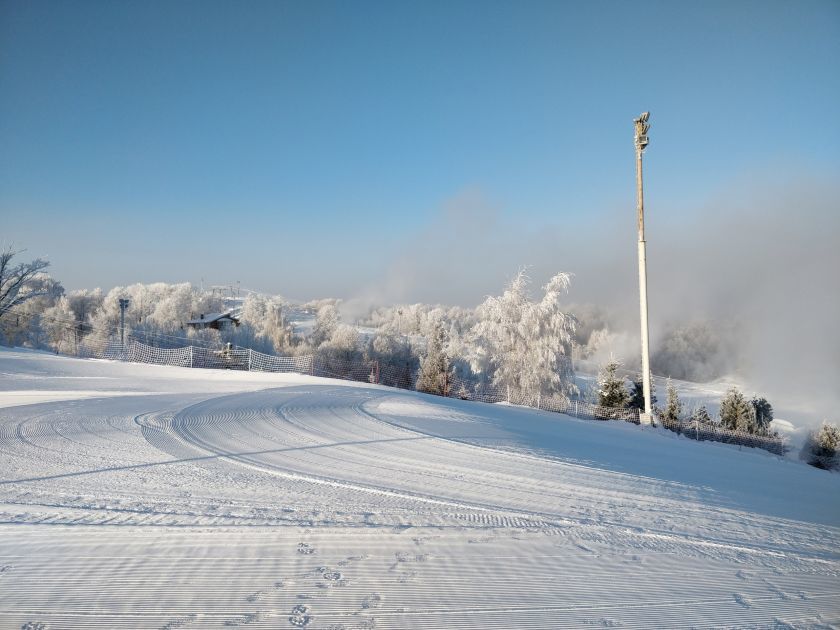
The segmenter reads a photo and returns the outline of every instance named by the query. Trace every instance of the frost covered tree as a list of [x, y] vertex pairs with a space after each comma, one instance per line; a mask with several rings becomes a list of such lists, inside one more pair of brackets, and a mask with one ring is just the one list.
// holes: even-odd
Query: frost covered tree
[[11, 309], [39, 296], [48, 295], [49, 289], [36, 281], [44, 276], [43, 272], [49, 265], [48, 261], [38, 258], [29, 262], [14, 262], [14, 257], [21, 253], [10, 247], [0, 253], [0, 318], [4, 317]]
[[75, 324], [76, 316], [71, 307], [69, 299], [65, 296], [61, 296], [54, 305], [45, 310], [42, 316], [41, 325], [46, 334], [50, 346], [58, 353], [76, 353], [78, 340], [78, 334]]
[[396, 334], [387, 330], [375, 335], [368, 342], [365, 354], [365, 360], [378, 362], [380, 367], [379, 382], [384, 385], [408, 388], [412, 387], [412, 379], [418, 364], [418, 360], [405, 336]]
[[340, 324], [341, 320], [339, 312], [335, 303], [327, 303], [318, 308], [316, 319], [310, 339], [310, 343], [316, 349], [331, 338]]
[[416, 386], [418, 391], [439, 395], [446, 395], [446, 383], [449, 370], [449, 359], [446, 353], [446, 333], [442, 322], [438, 321], [427, 338], [427, 346], [425, 355], [421, 360], [420, 369]]
[[705, 406], [701, 405], [700, 407], [696, 409], [692, 415], [692, 420], [698, 423], [707, 425], [713, 423], [712, 419]]
[[811, 466], [827, 470], [832, 470], [840, 468], [840, 458], [837, 453], [840, 449], [840, 428], [825, 421], [819, 429], [811, 432], [803, 447], [802, 456]]
[[665, 406], [658, 415], [661, 423], [667, 428], [676, 427], [679, 422], [683, 407], [682, 403], [679, 398], [677, 391], [670, 378], [668, 378], [666, 388], [666, 402]]
[[42, 316], [45, 310], [55, 305], [56, 301], [65, 293], [62, 284], [45, 273], [40, 273], [31, 280], [30, 288], [40, 294], [30, 298], [19, 304], [4, 317], [0, 317], [0, 344], [38, 348], [45, 347], [48, 342], [45, 331], [42, 326]]
[[617, 360], [612, 359], [601, 368], [598, 377], [598, 405], [603, 407], [612, 408], [627, 408], [630, 401], [630, 395], [625, 385], [624, 379], [617, 374], [620, 365]]
[[539, 400], [542, 395], [560, 396], [567, 399], [570, 394], [576, 392], [569, 360], [574, 319], [562, 310], [561, 297], [567, 291], [570, 281], [570, 274], [560, 273], [551, 278], [543, 288], [545, 293], [540, 301], [531, 301], [528, 289], [530, 280], [522, 269], [509, 284], [501, 297], [488, 297], [477, 309], [478, 322], [472, 332], [475, 366], [486, 365], [492, 370], [492, 384], [506, 389], [509, 400], [512, 395]]
[[47, 336], [50, 345], [56, 352], [77, 354], [80, 346], [94, 329], [91, 322], [97, 310], [101, 308], [103, 300], [102, 292], [98, 289], [92, 290], [83, 289], [74, 291], [60, 297], [52, 307], [45, 309], [41, 316], [41, 325]]
[[[241, 312], [240, 320], [243, 325], [252, 329], [256, 344], [248, 346], [257, 349], [261, 346], [268, 352], [280, 352], [288, 345], [289, 339], [284, 312], [286, 308], [286, 302], [279, 296], [268, 296], [256, 294], [249, 294], [244, 300]], [[241, 341], [239, 345], [245, 345]]]
[[719, 413], [722, 428], [750, 433], [756, 433], [756, 426], [754, 412], [753, 408], [743, 395], [737, 388], [733, 387], [727, 393], [721, 402]]

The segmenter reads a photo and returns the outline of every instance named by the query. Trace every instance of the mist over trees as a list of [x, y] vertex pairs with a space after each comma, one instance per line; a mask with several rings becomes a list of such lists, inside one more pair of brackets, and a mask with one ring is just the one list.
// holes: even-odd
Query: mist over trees
[[[461, 390], [492, 388], [506, 392], [508, 400], [527, 400], [538, 405], [541, 397], [580, 398], [573, 369], [575, 361], [589, 361], [589, 371], [597, 358], [630, 340], [629, 361], [635, 361], [635, 343], [603, 309], [589, 304], [565, 305], [571, 276], [557, 273], [533, 296], [529, 277], [523, 270], [516, 274], [499, 295], [489, 296], [474, 309], [416, 303], [372, 308], [364, 315], [346, 321], [343, 301], [329, 298], [296, 305], [281, 297], [249, 293], [244, 299], [224, 298], [214, 291], [204, 291], [185, 283], [141, 283], [113, 288], [105, 294], [100, 289], [68, 291], [38, 267], [16, 290], [18, 296], [28, 295], [0, 317], [0, 342], [82, 355], [85, 347], [106, 343], [117, 335], [120, 322], [119, 298], [129, 298], [125, 333], [147, 344], [168, 349], [192, 344], [221, 349], [226, 344], [277, 355], [315, 355], [325, 370], [340, 374], [353, 364], [370, 364], [381, 384], [414, 384], [419, 390], [437, 394], [452, 393], [451, 383]], [[712, 378], [729, 370], [736, 362], [717, 328], [707, 323], [692, 323], [667, 329], [654, 353], [656, 370], [676, 378]], [[711, 418], [705, 409], [688, 411], [690, 418], [682, 418], [684, 408], [669, 387], [665, 408], [656, 411], [673, 422], [693, 420], [755, 434], [769, 434], [774, 410], [765, 398], [748, 399], [738, 391], [729, 392], [721, 403], [719, 417]], [[589, 393], [583, 397], [606, 408], [643, 408], [641, 379], [622, 371], [617, 360], [598, 361], [602, 367], [596, 388], [580, 383]], [[232, 311], [238, 323], [219, 330], [187, 324], [204, 315]]]

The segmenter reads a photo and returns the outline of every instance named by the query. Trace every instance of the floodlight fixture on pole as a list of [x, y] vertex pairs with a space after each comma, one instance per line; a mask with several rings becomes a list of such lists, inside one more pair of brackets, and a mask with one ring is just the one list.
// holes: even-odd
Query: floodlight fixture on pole
[[128, 298], [119, 298], [120, 316], [120, 335], [121, 349], [124, 350], [125, 322], [125, 312], [128, 307], [130, 302]]
[[648, 144], [649, 112], [644, 112], [634, 121], [636, 158], [637, 200], [638, 244], [639, 282], [641, 335], [642, 370], [643, 391], [645, 410], [640, 415], [640, 421], [644, 424], [652, 424], [651, 380], [650, 367], [647, 286], [646, 261], [646, 246], [644, 226], [644, 206], [642, 161], [644, 151]]

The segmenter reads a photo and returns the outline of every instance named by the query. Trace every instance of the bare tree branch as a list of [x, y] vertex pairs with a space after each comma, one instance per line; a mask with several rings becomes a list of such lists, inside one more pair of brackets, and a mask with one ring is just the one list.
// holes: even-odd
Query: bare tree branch
[[42, 271], [48, 267], [50, 263], [43, 259], [39, 258], [32, 261], [13, 264], [14, 257], [22, 252], [10, 248], [0, 253], [0, 318], [12, 308], [26, 301], [50, 293], [45, 289], [39, 289], [34, 282]]

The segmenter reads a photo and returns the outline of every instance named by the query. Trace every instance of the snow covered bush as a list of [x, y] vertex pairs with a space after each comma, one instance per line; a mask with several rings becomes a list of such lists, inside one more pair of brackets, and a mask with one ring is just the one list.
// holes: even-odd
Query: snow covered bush
[[802, 456], [809, 464], [815, 467], [827, 470], [835, 470], [840, 468], [840, 457], [838, 453], [840, 449], [840, 430], [837, 426], [824, 421], [819, 429], [811, 432], [803, 447]]

